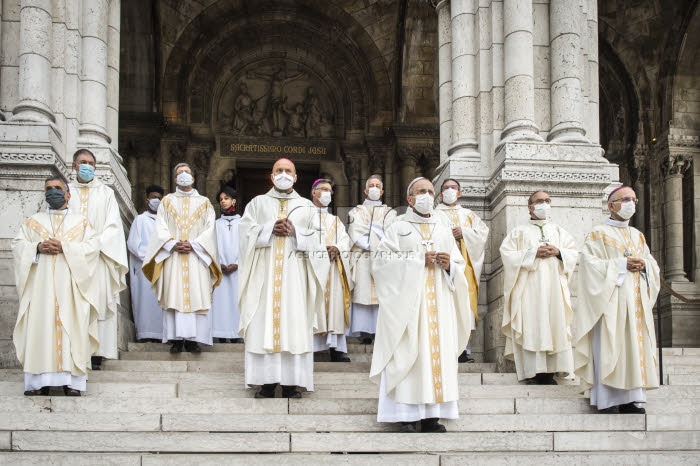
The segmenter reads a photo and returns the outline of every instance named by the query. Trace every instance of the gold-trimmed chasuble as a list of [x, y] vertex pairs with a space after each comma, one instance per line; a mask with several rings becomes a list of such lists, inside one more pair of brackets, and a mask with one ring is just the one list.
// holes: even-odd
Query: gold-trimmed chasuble
[[[428, 323], [432, 378], [435, 403], [443, 403], [442, 369], [441, 364], [439, 325], [436, 286], [436, 267], [433, 265], [426, 268], [427, 277], [425, 285], [426, 300], [428, 315]], [[420, 231], [423, 241], [423, 247], [425, 252], [432, 251], [431, 224], [420, 223]]]
[[[285, 242], [287, 237], [281, 236], [275, 236], [273, 244], [274, 267], [273, 274], [273, 353], [281, 353], [280, 330], [281, 301], [282, 291], [282, 279], [284, 262]], [[280, 205], [277, 216], [277, 220], [284, 219], [287, 217], [288, 209], [288, 199], [279, 199]]]

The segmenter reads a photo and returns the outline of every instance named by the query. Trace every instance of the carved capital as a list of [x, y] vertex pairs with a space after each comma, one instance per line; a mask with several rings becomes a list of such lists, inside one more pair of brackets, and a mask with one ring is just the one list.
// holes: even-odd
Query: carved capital
[[663, 174], [667, 176], [683, 175], [692, 165], [692, 159], [684, 154], [682, 155], [671, 155], [663, 162], [662, 166]]

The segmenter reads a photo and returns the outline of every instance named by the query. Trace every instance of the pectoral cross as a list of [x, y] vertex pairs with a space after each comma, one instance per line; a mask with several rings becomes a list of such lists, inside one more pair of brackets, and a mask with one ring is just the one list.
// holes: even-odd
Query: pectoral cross
[[624, 257], [628, 258], [632, 256], [632, 254], [628, 251], [630, 250], [625, 249], [624, 253]]
[[423, 246], [425, 251], [430, 251], [432, 250], [432, 246], [434, 243], [434, 241], [432, 240], [424, 240], [420, 242]]

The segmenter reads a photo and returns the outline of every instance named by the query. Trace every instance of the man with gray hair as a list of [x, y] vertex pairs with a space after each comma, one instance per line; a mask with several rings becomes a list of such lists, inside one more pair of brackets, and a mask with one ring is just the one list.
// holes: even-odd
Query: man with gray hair
[[172, 342], [171, 353], [179, 353], [184, 349], [195, 354], [201, 351], [198, 343], [209, 345], [213, 343], [210, 313], [213, 289], [219, 285], [222, 275], [219, 264], [214, 209], [207, 197], [202, 196], [193, 188], [194, 180], [191, 167], [185, 163], [179, 163], [175, 168], [176, 192], [165, 196], [158, 207], [156, 222], [144, 261], [143, 272], [152, 285], [160, 306], [164, 309], [163, 342]]
[[355, 285], [353, 289], [350, 332], [352, 336], [361, 337], [365, 344], [371, 343], [373, 336], [376, 332], [378, 309], [378, 301], [374, 282], [371, 273], [372, 251], [375, 251], [384, 236], [384, 231], [396, 218], [396, 212], [388, 206], [382, 203], [381, 198], [384, 193], [382, 181], [380, 175], [371, 175], [366, 182], [366, 187], [364, 191], [366, 198], [363, 203], [350, 211], [348, 233], [352, 242], [351, 257], [352, 274]]

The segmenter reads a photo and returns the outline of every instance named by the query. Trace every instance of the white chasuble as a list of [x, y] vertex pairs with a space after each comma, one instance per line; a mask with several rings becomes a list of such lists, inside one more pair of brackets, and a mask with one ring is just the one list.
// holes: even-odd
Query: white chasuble
[[99, 314], [98, 327], [100, 346], [95, 355], [113, 359], [118, 358], [118, 342], [117, 338], [119, 298], [119, 293], [126, 288], [125, 276], [128, 271], [128, 263], [124, 232], [119, 209], [113, 190], [95, 178], [90, 183], [81, 183], [77, 181], [70, 183], [71, 198], [69, 204], [70, 211], [86, 216], [99, 237], [100, 259], [93, 278], [97, 284], [97, 309]]
[[159, 304], [150, 283], [143, 274], [142, 267], [150, 238], [155, 225], [156, 214], [145, 211], [133, 220], [127, 241], [127, 248], [129, 252], [131, 304], [136, 330], [137, 339], [161, 339], [163, 334], [163, 311]]
[[[604, 387], [609, 389], [626, 390], [657, 388], [659, 384], [655, 330], [652, 309], [659, 293], [660, 283], [659, 267], [650, 252], [642, 233], [627, 224], [609, 219], [605, 225], [596, 226], [586, 238], [580, 259], [576, 316], [575, 360], [576, 372], [585, 386], [591, 386], [591, 403], [596, 389]], [[643, 259], [645, 263], [645, 272], [631, 272], [626, 269], [627, 257]], [[600, 410], [605, 408], [607, 403], [596, 403]], [[629, 401], [644, 401], [636, 399]]]
[[[370, 378], [381, 386], [378, 420], [382, 422], [401, 420], [411, 421], [432, 405], [455, 403], [448, 409], [444, 409], [438, 417], [457, 417], [456, 404], [459, 398], [457, 358], [467, 342], [473, 319], [468, 303], [469, 297], [468, 286], [464, 273], [465, 264], [450, 230], [434, 216], [425, 220], [410, 210], [387, 229], [386, 235], [378, 247], [372, 266], [379, 303], [379, 312]], [[450, 254], [451, 263], [449, 273], [437, 265], [425, 266], [425, 251], [445, 252]], [[383, 412], [383, 407], [388, 407], [392, 413]], [[385, 396], [391, 399], [387, 404]]]
[[[570, 292], [568, 283], [575, 268], [578, 256], [575, 241], [564, 229], [549, 221], [531, 219], [529, 224], [518, 226], [509, 233], [501, 244], [500, 251], [503, 264], [505, 304], [501, 330], [506, 338], [504, 357], [515, 362], [518, 380], [534, 377], [538, 373], [557, 373], [563, 377], [573, 372], [573, 363], [571, 325], [573, 318]], [[536, 254], [539, 247], [545, 243], [558, 247], [561, 257], [536, 258]]]
[[[98, 295], [94, 275], [99, 259], [99, 238], [84, 216], [63, 210], [35, 214], [23, 223], [17, 236], [12, 242], [17, 292], [19, 297], [19, 310], [13, 336], [17, 357], [23, 367], [25, 374], [26, 389], [36, 389], [49, 385], [49, 381], [66, 381], [60, 385], [68, 385], [79, 390], [85, 390], [85, 382], [90, 363], [91, 354], [98, 349], [98, 340], [96, 299]], [[53, 237], [61, 241], [63, 252], [57, 255], [37, 254], [37, 247], [39, 243]]]
[[[206, 197], [200, 195], [194, 190], [185, 193], [177, 189], [176, 193], [166, 195], [160, 203], [155, 226], [144, 261], [143, 272], [152, 285], [160, 306], [164, 309], [164, 330], [163, 341], [175, 339], [190, 339], [206, 344], [212, 344], [211, 325], [209, 318], [213, 290], [220, 283], [221, 273], [218, 263], [218, 254], [215, 225], [215, 215], [212, 205]], [[188, 240], [194, 250], [186, 255], [173, 250], [176, 241]]]
[[[310, 201], [301, 197], [294, 191], [288, 194], [271, 189], [267, 194], [256, 197], [247, 205], [240, 226], [239, 281], [240, 285], [239, 306], [241, 315], [239, 335], [244, 338], [246, 355], [245, 376], [247, 385], [279, 383], [313, 389], [313, 352], [312, 337], [316, 326], [315, 313], [324, 303], [324, 294], [330, 265], [324, 243], [315, 241], [312, 223], [316, 209]], [[274, 224], [279, 219], [288, 219], [295, 226], [296, 235], [287, 237], [272, 235]]]
[[445, 214], [449, 228], [461, 227], [462, 237], [457, 243], [460, 252], [465, 261], [465, 274], [469, 285], [470, 299], [469, 303], [475, 319], [475, 325], [478, 320], [478, 295], [480, 278], [483, 267], [486, 243], [488, 238], [489, 228], [474, 212], [459, 205], [449, 206], [441, 203], [435, 209]]
[[[211, 310], [212, 328], [212, 336], [216, 338], [238, 338], [240, 315], [238, 308], [238, 271], [234, 271], [228, 274], [223, 274], [220, 285], [214, 290]], [[220, 266], [238, 264], [239, 248], [239, 233], [240, 215], [222, 215], [216, 222], [216, 229]]]

